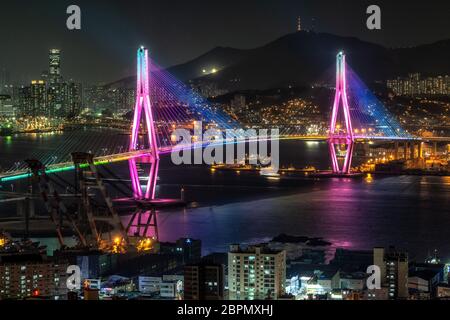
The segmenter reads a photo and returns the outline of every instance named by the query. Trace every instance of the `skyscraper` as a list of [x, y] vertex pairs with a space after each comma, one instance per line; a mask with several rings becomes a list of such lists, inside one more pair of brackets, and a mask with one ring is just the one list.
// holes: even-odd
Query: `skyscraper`
[[58, 49], [51, 49], [49, 52], [49, 80], [50, 84], [56, 84], [61, 82], [61, 51]]
[[33, 80], [31, 83], [31, 97], [29, 115], [34, 117], [42, 115], [49, 116], [48, 111], [47, 105], [47, 101], [46, 86], [44, 80]]
[[71, 81], [66, 84], [65, 89], [66, 96], [65, 99], [65, 106], [64, 114], [65, 116], [69, 116], [71, 117], [76, 116], [80, 113], [81, 109], [82, 99], [82, 84]]
[[31, 87], [29, 86], [22, 86], [17, 89], [17, 98], [18, 112], [20, 116], [30, 116], [31, 110]]

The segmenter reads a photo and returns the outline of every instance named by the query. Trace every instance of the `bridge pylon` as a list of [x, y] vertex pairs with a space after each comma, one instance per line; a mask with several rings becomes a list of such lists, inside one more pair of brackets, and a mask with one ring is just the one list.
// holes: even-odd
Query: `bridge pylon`
[[[336, 79], [336, 89], [332, 112], [328, 141], [332, 165], [333, 174], [350, 174], [353, 152], [355, 143], [348, 101], [346, 77], [346, 64], [345, 55], [342, 51], [337, 54]], [[337, 125], [337, 119], [340, 108], [340, 104], [341, 100], [345, 123], [345, 129]], [[344, 159], [342, 164], [339, 163], [337, 149], [344, 154]]]
[[129, 152], [139, 150], [139, 137], [141, 122], [144, 113], [145, 124], [150, 152], [147, 163], [149, 161], [151, 165], [145, 194], [141, 185], [137, 167], [137, 162], [134, 158], [129, 160], [129, 166], [134, 196], [137, 200], [155, 200], [156, 185], [160, 159], [152, 110], [152, 105], [150, 99], [149, 76], [149, 67], [148, 50], [143, 47], [139, 47], [137, 54], [137, 80], [136, 103]]

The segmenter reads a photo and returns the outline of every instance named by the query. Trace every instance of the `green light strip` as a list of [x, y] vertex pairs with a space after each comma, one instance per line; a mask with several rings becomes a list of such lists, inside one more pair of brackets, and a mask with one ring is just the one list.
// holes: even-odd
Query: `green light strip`
[[[30, 173], [26, 173], [24, 174], [20, 174], [2, 178], [0, 178], [0, 183], [3, 182], [9, 182], [18, 180], [30, 177], [31, 175]], [[73, 170], [75, 169], [75, 165], [68, 165], [63, 167], [51, 169], [44, 171], [48, 174], [64, 172]], [[120, 158], [108, 160], [98, 160], [93, 162], [95, 166], [127, 160], [127, 158], [132, 158], [130, 157], [120, 157]], [[80, 168], [86, 168], [90, 165], [86, 164], [82, 164], [81, 163]]]
[[[141, 156], [145, 156], [145, 152], [141, 151], [138, 153], [129, 153], [125, 155], [117, 155], [117, 157], [111, 158], [108, 160], [97, 160], [93, 162], [95, 166], [124, 161], [137, 157]], [[287, 136], [283, 135], [278, 138], [280, 140], [325, 140], [328, 138], [325, 136], [306, 137], [300, 136]], [[18, 180], [30, 177], [32, 175], [29, 173], [23, 173], [1, 178], [0, 179], [0, 183], [5, 182], [9, 182]], [[67, 166], [51, 169], [46, 170], [46, 173], [56, 173], [74, 170], [76, 166], [67, 164]], [[170, 152], [170, 148], [166, 149], [161, 149], [162, 152]], [[84, 168], [88, 167], [88, 164], [83, 164], [79, 167]], [[376, 137], [372, 138], [376, 140]]]

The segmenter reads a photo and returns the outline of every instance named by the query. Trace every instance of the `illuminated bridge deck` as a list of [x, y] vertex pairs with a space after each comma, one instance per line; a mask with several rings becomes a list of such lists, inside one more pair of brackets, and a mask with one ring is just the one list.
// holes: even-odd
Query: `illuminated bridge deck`
[[[150, 150], [146, 149], [129, 152], [119, 153], [96, 157], [94, 159], [94, 165], [105, 165], [129, 160], [135, 158], [145, 157], [150, 155]], [[26, 178], [30, 176], [28, 169], [5, 172], [0, 174], [0, 183], [18, 180]], [[47, 174], [57, 173], [74, 170], [75, 168], [73, 162], [64, 162], [60, 163], [47, 165], [46, 170]], [[290, 140], [313, 141], [325, 141], [329, 138], [326, 136], [309, 136], [291, 135], [289, 136], [280, 136], [278, 140]], [[355, 140], [360, 141], [386, 141], [409, 140], [420, 140], [420, 138], [407, 139], [400, 137], [386, 137], [376, 136], [370, 137], [358, 136], [354, 136]], [[184, 145], [177, 147], [168, 146], [160, 148], [160, 154], [168, 154], [174, 150], [178, 150], [198, 147], [201, 145]], [[260, 141], [266, 141], [272, 138], [259, 138]], [[225, 140], [217, 144], [230, 143]], [[236, 143], [235, 139], [232, 143]], [[440, 141], [445, 141], [441, 139]]]

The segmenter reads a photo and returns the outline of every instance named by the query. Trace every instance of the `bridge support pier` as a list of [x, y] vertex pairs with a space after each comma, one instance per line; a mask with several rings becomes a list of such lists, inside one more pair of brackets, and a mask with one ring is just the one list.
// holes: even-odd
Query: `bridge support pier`
[[410, 143], [410, 159], [412, 160], [416, 159], [415, 154], [415, 143], [416, 142], [412, 141]]
[[399, 157], [399, 144], [396, 140], [396, 142], [394, 142], [394, 160], [397, 160]]
[[409, 142], [405, 141], [403, 147], [403, 156], [404, 160], [407, 160], [408, 158], [408, 143]]

